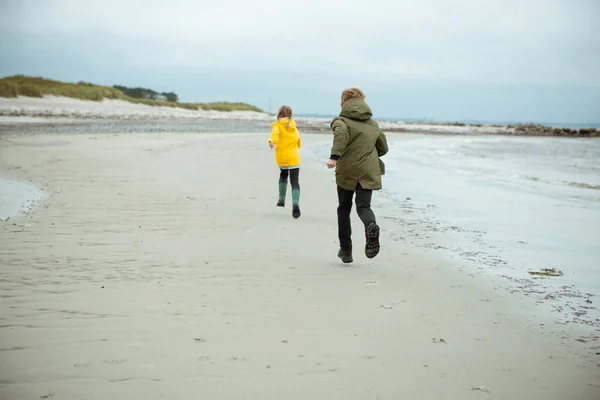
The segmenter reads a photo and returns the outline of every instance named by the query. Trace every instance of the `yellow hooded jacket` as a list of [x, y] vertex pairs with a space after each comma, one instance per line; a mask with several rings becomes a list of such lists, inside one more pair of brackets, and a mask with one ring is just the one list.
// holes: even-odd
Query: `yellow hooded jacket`
[[275, 156], [278, 166], [282, 168], [296, 167], [300, 165], [300, 154], [299, 149], [301, 145], [300, 135], [294, 120], [293, 119], [283, 118], [273, 123], [271, 136], [269, 141], [275, 144]]

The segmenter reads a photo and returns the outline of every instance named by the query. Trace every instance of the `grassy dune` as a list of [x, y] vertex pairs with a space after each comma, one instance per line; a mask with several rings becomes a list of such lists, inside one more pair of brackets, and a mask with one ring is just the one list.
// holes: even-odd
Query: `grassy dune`
[[93, 101], [101, 101], [105, 99], [118, 99], [140, 104], [155, 106], [173, 107], [194, 110], [239, 111], [248, 111], [265, 112], [259, 108], [253, 105], [237, 102], [190, 103], [143, 99], [128, 97], [117, 88], [97, 85], [87, 82], [69, 83], [38, 77], [31, 77], [20, 75], [16, 75], [0, 79], [0, 97], [13, 98], [18, 96], [39, 97], [46, 95], [54, 95]]

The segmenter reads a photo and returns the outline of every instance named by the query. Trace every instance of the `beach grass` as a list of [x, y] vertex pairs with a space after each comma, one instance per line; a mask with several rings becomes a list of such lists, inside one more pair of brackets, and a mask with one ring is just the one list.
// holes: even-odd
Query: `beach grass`
[[19, 94], [19, 86], [11, 82], [0, 81], [0, 97], [10, 98], [14, 98], [18, 96]]
[[236, 102], [235, 103], [231, 102], [213, 102], [209, 103], [201, 103], [197, 105], [204, 110], [227, 111], [248, 111], [265, 112], [257, 107], [246, 103]]
[[238, 102], [220, 102], [198, 103], [175, 102], [171, 101], [129, 97], [115, 87], [102, 86], [87, 82], [70, 83], [39, 77], [33, 77], [22, 75], [7, 76], [0, 79], [0, 97], [13, 98], [19, 96], [36, 97], [40, 98], [46, 95], [61, 96], [92, 101], [101, 101], [105, 99], [117, 99], [127, 101], [132, 103], [166, 107], [181, 108], [191, 110], [211, 110], [227, 112], [234, 111], [246, 111], [265, 112], [259, 108], [250, 104]]

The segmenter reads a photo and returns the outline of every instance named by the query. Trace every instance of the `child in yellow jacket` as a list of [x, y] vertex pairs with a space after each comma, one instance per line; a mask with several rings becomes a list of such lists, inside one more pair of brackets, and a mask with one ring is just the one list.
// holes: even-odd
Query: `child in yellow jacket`
[[284, 207], [287, 190], [288, 175], [292, 188], [292, 215], [295, 219], [301, 216], [299, 205], [300, 192], [299, 179], [300, 157], [299, 149], [301, 145], [300, 135], [294, 120], [292, 118], [292, 111], [290, 107], [283, 105], [278, 109], [277, 121], [272, 124], [272, 132], [268, 143], [271, 149], [275, 148], [275, 155], [276, 161], [280, 169], [279, 186], [279, 196], [277, 204], [278, 207]]

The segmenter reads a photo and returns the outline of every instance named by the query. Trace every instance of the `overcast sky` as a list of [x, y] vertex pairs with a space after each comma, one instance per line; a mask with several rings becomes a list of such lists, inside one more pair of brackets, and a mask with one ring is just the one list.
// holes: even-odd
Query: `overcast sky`
[[256, 0], [139, 0], [0, 0], [0, 76], [22, 73], [69, 81], [91, 81], [99, 84], [137, 86], [178, 93], [182, 101], [247, 101], [268, 110], [270, 97], [273, 111], [280, 104], [290, 104], [296, 114], [309, 113], [338, 114], [340, 93], [345, 86], [362, 86], [376, 117], [425, 118], [445, 120], [533, 121], [579, 123], [600, 121], [600, 0]]

